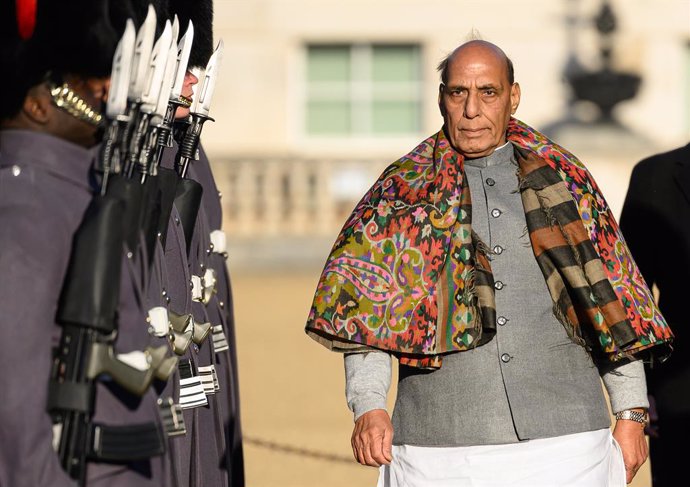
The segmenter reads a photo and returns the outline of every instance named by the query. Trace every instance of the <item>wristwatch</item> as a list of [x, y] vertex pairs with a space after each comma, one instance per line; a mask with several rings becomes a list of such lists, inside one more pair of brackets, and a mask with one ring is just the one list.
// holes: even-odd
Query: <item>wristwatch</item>
[[646, 410], [642, 411], [632, 410], [624, 410], [616, 413], [615, 416], [616, 420], [620, 420], [622, 419], [627, 420], [631, 420], [642, 424], [645, 426], [649, 424], [649, 416]]

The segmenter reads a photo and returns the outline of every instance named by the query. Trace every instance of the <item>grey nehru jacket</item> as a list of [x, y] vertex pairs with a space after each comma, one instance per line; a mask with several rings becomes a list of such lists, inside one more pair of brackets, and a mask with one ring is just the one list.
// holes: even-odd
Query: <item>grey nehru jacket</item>
[[[398, 392], [393, 418], [394, 444], [429, 446], [464, 446], [513, 443], [523, 440], [552, 437], [607, 428], [610, 422], [600, 379], [602, 374], [615, 411], [635, 407], [647, 407], [646, 388], [641, 362], [633, 362], [608, 372], [598, 369], [585, 349], [571, 340], [563, 326], [553, 315], [551, 299], [543, 276], [532, 253], [516, 176], [517, 168], [512, 145], [508, 143], [489, 156], [464, 162], [472, 199], [472, 227], [493, 252], [491, 264], [495, 280], [497, 319], [497, 335], [489, 343], [475, 349], [445, 356], [441, 370], [430, 371], [400, 366]], [[390, 379], [390, 357], [382, 352], [347, 355], [345, 359], [348, 404], [357, 416], [375, 408], [385, 408], [385, 398]]]

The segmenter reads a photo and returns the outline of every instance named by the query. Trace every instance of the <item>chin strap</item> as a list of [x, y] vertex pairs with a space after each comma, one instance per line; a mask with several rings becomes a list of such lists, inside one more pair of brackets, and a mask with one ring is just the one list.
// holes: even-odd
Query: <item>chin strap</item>
[[52, 101], [57, 107], [67, 112], [71, 115], [93, 126], [100, 127], [102, 120], [102, 115], [72, 90], [66, 82], [59, 86], [51, 82], [49, 84]]

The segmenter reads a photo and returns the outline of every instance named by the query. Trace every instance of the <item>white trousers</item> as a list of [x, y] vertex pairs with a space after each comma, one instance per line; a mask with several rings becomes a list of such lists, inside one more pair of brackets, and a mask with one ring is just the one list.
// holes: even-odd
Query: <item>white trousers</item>
[[465, 447], [420, 447], [405, 445], [393, 446], [393, 460], [390, 466], [381, 466], [377, 487], [626, 487], [625, 469], [621, 449], [607, 429], [552, 438], [532, 440], [514, 444]]

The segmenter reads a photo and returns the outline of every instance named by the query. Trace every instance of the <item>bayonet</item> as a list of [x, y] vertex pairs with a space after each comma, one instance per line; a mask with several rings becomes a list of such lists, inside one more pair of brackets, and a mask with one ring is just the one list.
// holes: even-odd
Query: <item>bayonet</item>
[[149, 174], [156, 175], [158, 166], [162, 156], [162, 152], [164, 148], [172, 145], [171, 140], [172, 124], [175, 108], [169, 103], [171, 96], [171, 92], [179, 62], [179, 49], [176, 42], [179, 32], [179, 21], [176, 14], [172, 26], [172, 40], [166, 62], [165, 71], [155, 111], [155, 120], [157, 121], [149, 140], [147, 140], [147, 148], [146, 155], [148, 158], [146, 164], [149, 169]]
[[129, 99], [139, 101], [144, 91], [147, 74], [147, 70], [152, 51], [156, 28], [156, 14], [153, 6], [149, 4], [147, 15], [137, 34], [135, 46], [134, 57], [132, 63], [133, 75], [130, 80]]
[[143, 182], [148, 172], [148, 164], [149, 156], [146, 150], [146, 137], [149, 132], [149, 127], [156, 108], [165, 72], [166, 62], [172, 39], [172, 30], [170, 22], [166, 21], [164, 30], [156, 42], [148, 59], [148, 68], [145, 73], [145, 82], [141, 96], [137, 98], [135, 93], [132, 99], [136, 103], [137, 111], [136, 122], [131, 136], [128, 157], [128, 177], [132, 175], [135, 166], [138, 166]]
[[170, 94], [170, 101], [178, 103], [184, 82], [185, 74], [186, 74], [194, 36], [194, 28], [192, 22], [189, 21], [186, 32], [177, 45], [177, 59], [176, 70], [172, 90]]
[[[172, 130], [176, 109], [185, 104], [181, 97], [181, 93], [194, 35], [193, 24], [189, 21], [186, 32], [177, 45], [171, 46], [171, 51], [174, 50], [174, 65], [169, 66], [172, 70], [172, 85], [170, 90], [166, 99], [160, 98], [159, 111], [165, 107], [165, 113], [163, 117], [163, 121], [158, 128], [158, 136], [156, 152], [154, 159], [153, 166], [157, 167], [160, 162], [164, 148], [168, 147], [172, 147]], [[174, 26], [180, 24], [176, 15]]]
[[178, 62], [178, 49], [176, 41], [179, 34], [179, 21], [176, 15], [172, 24], [171, 37], [172, 42], [170, 44], [169, 51], [165, 60], [165, 68], [160, 90], [155, 110], [156, 115], [164, 118], [166, 114], [168, 105], [172, 90]]
[[210, 110], [211, 103], [216, 84], [217, 78], [222, 60], [224, 46], [221, 38], [216, 49], [210, 59], [204, 72], [202, 81], [199, 85], [198, 96], [195, 96], [194, 102], [191, 108], [191, 113], [204, 117], [208, 117]]
[[142, 135], [140, 126], [141, 122], [140, 109], [144, 92], [147, 87], [146, 83], [149, 78], [149, 71], [156, 28], [156, 14], [153, 6], [149, 5], [146, 17], [137, 34], [132, 65], [132, 75], [130, 79], [128, 94], [128, 115], [130, 119], [130, 128], [128, 135], [128, 142], [127, 159], [125, 170], [126, 176], [131, 177], [137, 159], [140, 142]]
[[101, 185], [101, 194], [105, 193], [109, 172], [120, 172], [123, 154], [122, 147], [125, 129], [128, 121], [127, 113], [127, 94], [129, 86], [135, 45], [135, 29], [133, 21], [128, 18], [123, 35], [118, 44], [113, 60], [109, 93], [106, 108], [106, 115], [108, 123], [102, 146], [100, 161], [103, 178]]
[[170, 55], [173, 36], [173, 30], [170, 21], [166, 21], [163, 32], [156, 42], [150, 57], [147, 79], [139, 108], [139, 119], [132, 137], [130, 156], [132, 158], [136, 157], [142, 183], [143, 183], [147, 174], [155, 174], [155, 168], [151, 168], [152, 153], [156, 145], [156, 128], [162, 121], [164, 113], [159, 115], [157, 110], [160, 103], [161, 93], [166, 91], [165, 95], [167, 99], [171, 81], [171, 73], [166, 77], [167, 66], [175, 59], [170, 60]]
[[145, 85], [144, 90], [141, 96], [141, 106], [142, 111], [149, 114], [153, 114], [158, 104], [161, 91], [172, 39], [172, 29], [170, 21], [168, 20], [161, 35], [156, 42], [150, 56]]
[[200, 78], [200, 82], [190, 111], [191, 117], [191, 122], [187, 129], [179, 150], [176, 163], [178, 172], [183, 179], [188, 169], [189, 161], [197, 158], [197, 154], [201, 131], [205, 122], [213, 119], [209, 117], [210, 107], [222, 59], [223, 49], [223, 42], [221, 38], [218, 44], [206, 67], [203, 74]]
[[136, 37], [136, 31], [132, 20], [128, 18], [123, 35], [118, 44], [113, 60], [106, 110], [106, 116], [111, 120], [115, 120], [126, 114], [128, 89], [129, 89]]

